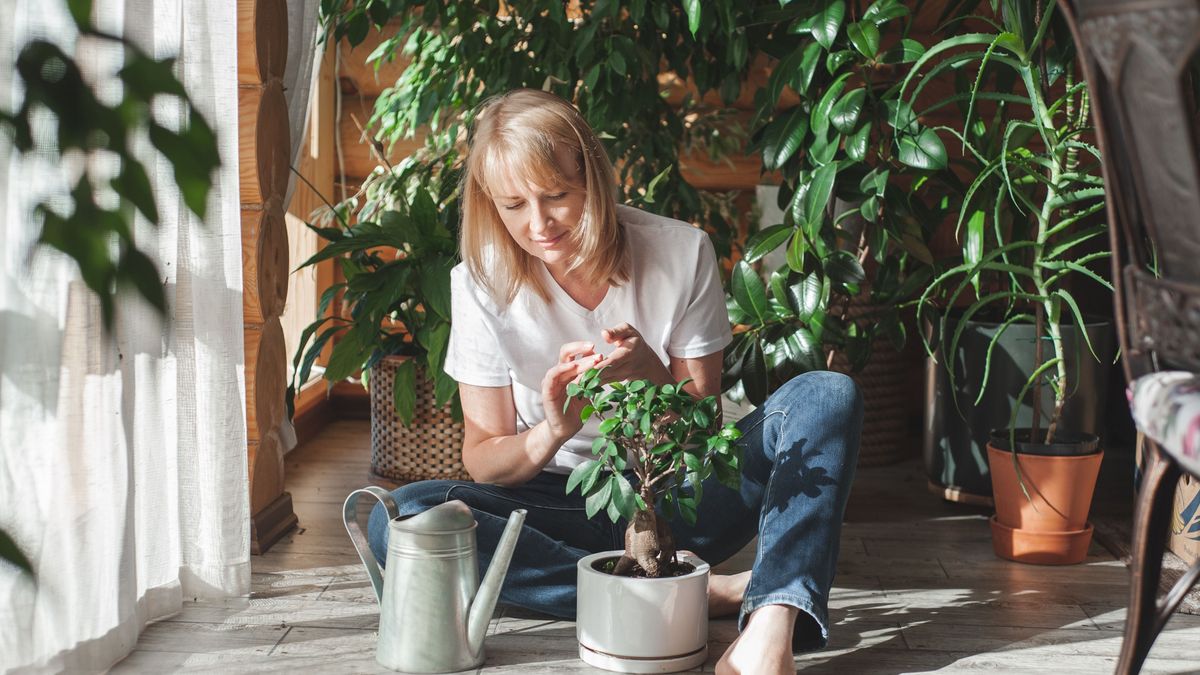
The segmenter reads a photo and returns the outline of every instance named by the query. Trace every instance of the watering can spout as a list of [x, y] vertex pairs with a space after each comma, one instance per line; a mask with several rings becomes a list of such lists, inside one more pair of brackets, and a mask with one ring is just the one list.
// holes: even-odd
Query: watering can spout
[[467, 637], [472, 651], [480, 648], [492, 617], [502, 583], [507, 572], [519, 533], [527, 513], [523, 508], [512, 512], [487, 571], [471, 605], [468, 618]]

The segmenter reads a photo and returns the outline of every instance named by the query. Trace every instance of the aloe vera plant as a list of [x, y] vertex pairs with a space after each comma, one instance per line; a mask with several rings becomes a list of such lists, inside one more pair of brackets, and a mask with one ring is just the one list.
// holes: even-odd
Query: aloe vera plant
[[[1007, 328], [1019, 322], [1038, 323], [1041, 339], [1052, 348], [1050, 357], [1039, 363], [1022, 388], [1018, 401], [1044, 382], [1054, 391], [1054, 406], [1046, 428], [1045, 443], [1052, 443], [1070, 389], [1063, 326], [1073, 320], [1092, 354], [1096, 354], [1088, 336], [1073, 281], [1091, 281], [1111, 291], [1112, 285], [1087, 265], [1108, 258], [1108, 250], [1094, 250], [1107, 229], [1093, 217], [1105, 207], [1098, 149], [1086, 141], [1090, 136], [1087, 84], [1074, 78], [1074, 45], [1052, 2], [1007, 0], [999, 3], [997, 20], [977, 16], [971, 19], [994, 27], [992, 31], [959, 33], [927, 49], [902, 85], [906, 98], [916, 109], [923, 89], [939, 78], [953, 78], [955, 92], [921, 111], [920, 116], [947, 105], [957, 105], [963, 114], [961, 128], [945, 126], [933, 128], [962, 149], [972, 180], [961, 202], [956, 229], [963, 256], [941, 268], [917, 303], [920, 314], [937, 304], [947, 308], [966, 305], [950, 335], [947, 354], [954, 354], [968, 320], [982, 312], [998, 317], [999, 327], [989, 343], [980, 398], [992, 366], [992, 351]], [[945, 312], [937, 322], [939, 336], [947, 335], [949, 320]], [[1010, 415], [1010, 441], [1014, 441], [1018, 404]]]

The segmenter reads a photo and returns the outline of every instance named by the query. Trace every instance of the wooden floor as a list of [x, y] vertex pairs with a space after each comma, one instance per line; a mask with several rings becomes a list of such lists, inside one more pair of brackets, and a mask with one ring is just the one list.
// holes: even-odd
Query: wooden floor
[[[1120, 645], [1129, 574], [1123, 565], [1095, 543], [1087, 563], [1061, 569], [1004, 562], [993, 557], [985, 512], [942, 502], [928, 493], [917, 461], [896, 466], [859, 470], [843, 534], [839, 570], [831, 600], [832, 636], [829, 648], [796, 657], [797, 669], [815, 673], [1001, 672], [1112, 673]], [[365, 421], [344, 421], [326, 428], [317, 439], [287, 456], [287, 481], [302, 528], [254, 561], [252, 597], [216, 603], [188, 603], [178, 615], [148, 627], [132, 652], [113, 672], [386, 672], [373, 661], [379, 613], [370, 586], [342, 526], [339, 511], [346, 493], [367, 483], [370, 432]], [[480, 673], [594, 672], [578, 660], [573, 624], [500, 609], [486, 641], [487, 662]], [[1143, 672], [1200, 672], [1200, 617], [1181, 615], [1173, 618], [1156, 644]], [[737, 632], [733, 621], [712, 621], [708, 671]], [[740, 555], [722, 569], [746, 569], [749, 558]]]

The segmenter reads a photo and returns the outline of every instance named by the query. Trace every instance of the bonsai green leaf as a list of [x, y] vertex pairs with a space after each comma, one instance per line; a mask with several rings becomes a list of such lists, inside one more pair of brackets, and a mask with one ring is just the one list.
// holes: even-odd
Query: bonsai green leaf
[[1063, 299], [1070, 309], [1074, 318], [1077, 333], [1082, 335], [1086, 344], [1093, 357], [1098, 361], [1100, 360], [1091, 341], [1090, 336], [1086, 328], [1087, 324], [1081, 311], [1073, 295], [1064, 289], [1056, 289], [1053, 294]]
[[566, 493], [571, 493], [575, 488], [581, 484], [588, 473], [597, 470], [602, 463], [596, 459], [588, 460], [574, 468], [569, 476], [565, 489]]
[[857, 51], [868, 59], [872, 59], [878, 51], [880, 36], [878, 27], [870, 21], [862, 21], [847, 25], [847, 34]]
[[13, 565], [27, 574], [32, 576], [33, 572], [32, 564], [30, 562], [13, 540], [4, 530], [0, 529], [0, 559]]
[[831, 197], [838, 168], [838, 163], [830, 163], [816, 169], [813, 174], [812, 179], [804, 198], [804, 212], [806, 229], [810, 232], [820, 229], [814, 225], [822, 222], [824, 213]]
[[834, 128], [843, 133], [850, 134], [858, 122], [866, 97], [866, 89], [860, 87], [846, 93], [835, 103], [830, 112], [830, 122]]
[[814, 15], [811, 30], [814, 39], [826, 50], [830, 49], [837, 36], [843, 20], [845, 11], [845, 4], [843, 0], [825, 0], [823, 7]]
[[933, 130], [928, 128], [923, 130], [917, 136], [907, 135], [901, 136], [898, 141], [898, 158], [901, 163], [914, 168], [926, 170], [940, 170], [947, 167], [947, 155], [946, 150], [941, 140]]
[[404, 426], [410, 425], [415, 414], [416, 398], [416, 365], [414, 359], [406, 359], [396, 367], [393, 385], [393, 397], [394, 405], [397, 415]]
[[766, 290], [761, 278], [745, 261], [739, 261], [734, 268], [731, 280], [732, 293], [740, 308], [760, 324], [766, 323], [773, 315], [767, 300]]
[[590, 519], [603, 510], [606, 510], [609, 503], [612, 497], [613, 481], [610, 476], [610, 480], [598, 481], [591, 491], [587, 496], [585, 502], [585, 511], [588, 518]]
[[786, 241], [793, 231], [792, 227], [783, 224], [779, 224], [767, 228], [756, 233], [746, 242], [743, 259], [750, 263], [754, 263]]
[[695, 525], [697, 517], [697, 509], [694, 497], [682, 495], [677, 499], [677, 505], [680, 517], [689, 525]]
[[611, 417], [604, 420], [599, 424], [598, 431], [600, 434], [604, 435], [608, 434], [618, 427], [621, 422], [619, 418], [615, 417]]
[[703, 462], [701, 458], [691, 452], [683, 453], [683, 458], [684, 464], [690, 472], [699, 472], [703, 467]]
[[868, 119], [863, 121], [859, 128], [849, 135], [846, 139], [844, 147], [848, 158], [854, 161], [859, 162], [864, 161], [866, 157], [868, 148], [870, 134], [872, 127], [872, 122]]
[[763, 166], [769, 170], [774, 170], [782, 167], [799, 148], [808, 131], [809, 119], [807, 114], [801, 107], [795, 107], [783, 116], [771, 122], [764, 131]]
[[688, 28], [693, 37], [695, 37], [700, 25], [702, 14], [702, 5], [701, 0], [684, 0], [684, 7], [688, 20]]

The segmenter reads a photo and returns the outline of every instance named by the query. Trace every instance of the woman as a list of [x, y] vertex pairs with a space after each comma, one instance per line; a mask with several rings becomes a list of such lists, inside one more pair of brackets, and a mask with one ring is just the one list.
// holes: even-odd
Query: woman
[[[608, 381], [647, 378], [661, 384], [691, 378], [687, 390], [698, 398], [719, 393], [723, 348], [732, 340], [715, 255], [706, 233], [689, 225], [615, 204], [615, 173], [595, 135], [572, 105], [549, 93], [519, 89], [484, 103], [474, 124], [463, 184], [462, 262], [452, 272], [452, 332], [444, 369], [459, 382], [465, 429], [463, 463], [476, 482], [424, 481], [394, 491], [402, 516], [417, 513], [450, 499], [462, 499], [475, 513], [482, 565], [487, 565], [510, 511], [522, 507], [529, 511], [500, 599], [567, 619], [575, 616], [576, 562], [587, 553], [622, 548], [625, 523], [612, 524], [604, 514], [587, 520], [582, 496], [564, 492], [569, 471], [589, 458], [596, 423], [580, 424], [581, 400], [567, 405], [566, 386], [589, 368], [601, 367]], [[860, 397], [852, 381], [840, 374], [814, 371], [793, 379], [741, 422], [744, 474], [740, 490], [705, 484], [696, 525], [670, 523], [678, 548], [692, 550], [712, 565], [727, 559], [759, 535], [754, 569], [740, 575], [711, 577], [710, 615], [739, 615], [740, 635], [718, 664], [718, 672], [794, 672], [792, 651], [823, 646], [827, 638], [827, 600], [835, 569], [841, 520], [855, 467], [862, 413]], [[368, 531], [376, 558], [386, 559], [386, 516], [381, 506], [372, 513]]]

